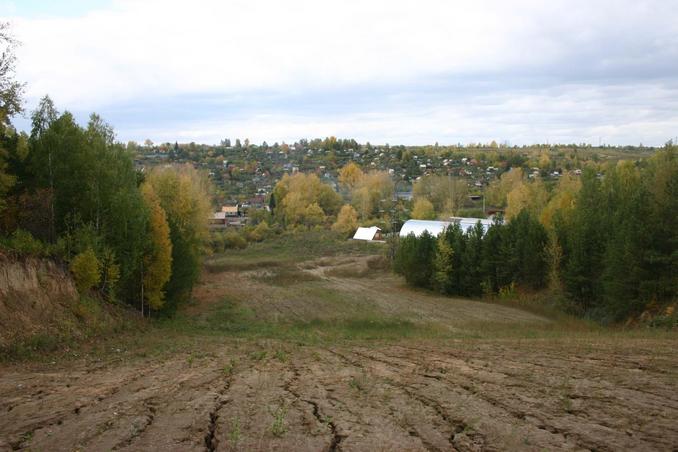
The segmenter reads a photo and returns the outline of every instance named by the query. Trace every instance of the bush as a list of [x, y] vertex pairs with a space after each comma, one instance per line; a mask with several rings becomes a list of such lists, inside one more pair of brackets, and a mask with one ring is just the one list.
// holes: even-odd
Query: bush
[[267, 238], [271, 235], [272, 231], [267, 222], [266, 221], [262, 221], [255, 227], [251, 229], [247, 232], [247, 241], [259, 242]]
[[93, 250], [89, 247], [87, 250], [75, 256], [71, 262], [69, 267], [74, 277], [77, 289], [82, 295], [100, 282], [101, 264]]
[[247, 247], [247, 241], [242, 235], [237, 232], [233, 231], [229, 231], [223, 234], [223, 239], [224, 249], [243, 249]]
[[36, 239], [28, 232], [18, 228], [7, 240], [3, 240], [2, 245], [6, 248], [17, 253], [38, 256], [49, 254], [47, 245]]

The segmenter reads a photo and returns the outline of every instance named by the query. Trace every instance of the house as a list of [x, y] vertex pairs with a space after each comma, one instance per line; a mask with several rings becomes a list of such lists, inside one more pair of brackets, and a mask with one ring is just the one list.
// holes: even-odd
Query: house
[[370, 227], [359, 227], [356, 232], [353, 238], [354, 240], [375, 241], [382, 241], [381, 228], [374, 226]]
[[226, 217], [236, 217], [240, 216], [239, 205], [235, 204], [237, 205], [232, 206], [228, 206], [226, 205], [222, 206], [221, 212], [225, 214]]
[[209, 224], [212, 225], [225, 225], [226, 223], [226, 216], [225, 212], [214, 212], [210, 218], [209, 219]]

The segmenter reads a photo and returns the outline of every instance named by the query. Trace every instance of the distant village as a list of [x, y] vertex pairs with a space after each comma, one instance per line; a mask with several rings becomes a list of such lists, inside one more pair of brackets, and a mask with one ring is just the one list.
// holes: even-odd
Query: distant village
[[351, 160], [367, 172], [373, 170], [386, 171], [396, 183], [396, 194], [399, 199], [408, 200], [412, 199], [412, 184], [420, 178], [435, 174], [465, 180], [468, 186], [469, 207], [483, 201], [484, 188], [511, 168], [520, 167], [531, 178], [539, 177], [547, 183], [556, 181], [565, 173], [579, 175], [585, 166], [597, 166], [620, 159], [642, 158], [651, 154], [655, 148], [628, 146], [624, 147], [580, 145], [536, 145], [519, 147], [496, 143], [446, 146], [436, 144], [427, 146], [380, 145], [360, 144], [353, 140], [330, 139], [301, 140], [292, 144], [252, 144], [247, 141], [225, 139], [218, 145], [166, 143], [156, 145], [148, 140], [142, 145], [130, 142], [127, 148], [132, 148], [136, 154], [135, 164], [140, 168], [173, 163], [188, 163], [206, 172], [216, 188], [214, 212], [211, 222], [214, 227], [242, 226], [246, 224], [248, 211], [252, 209], [269, 209], [270, 195], [276, 183], [284, 174], [313, 173], [338, 191], [338, 171]]

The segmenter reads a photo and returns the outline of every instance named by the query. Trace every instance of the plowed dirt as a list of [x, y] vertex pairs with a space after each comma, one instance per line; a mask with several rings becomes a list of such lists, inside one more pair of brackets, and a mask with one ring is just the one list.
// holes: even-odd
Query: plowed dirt
[[[340, 276], [338, 261], [296, 270], [314, 273], [316, 278], [271, 283], [261, 271], [215, 273], [207, 275], [199, 291], [200, 302], [188, 310], [188, 316], [207, 316], [223, 296], [238, 297], [257, 321], [273, 322], [277, 319], [350, 319], [362, 310], [387, 317], [412, 319], [416, 324], [450, 332], [450, 336], [379, 340], [348, 340], [312, 343], [277, 338], [218, 336], [195, 340], [188, 349], [113, 360], [78, 359], [61, 362], [6, 364], [0, 367], [0, 450], [160, 450], [164, 451], [219, 450], [365, 450], [479, 451], [488, 450], [676, 450], [678, 446], [678, 340], [671, 336], [613, 334], [598, 331], [555, 335], [529, 333], [533, 327], [542, 332], [559, 326], [540, 316], [504, 306], [439, 297], [406, 289], [396, 278], [385, 273], [375, 278]], [[500, 325], [528, 333], [477, 336], [483, 325], [488, 330]], [[332, 307], [318, 293], [323, 290], [332, 295]], [[463, 336], [467, 324], [475, 325]]]

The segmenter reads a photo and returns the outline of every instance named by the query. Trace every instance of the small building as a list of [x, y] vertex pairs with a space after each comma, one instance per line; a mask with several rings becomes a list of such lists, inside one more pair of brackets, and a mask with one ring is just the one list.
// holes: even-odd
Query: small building
[[239, 204], [238, 206], [237, 204], [233, 206], [227, 205], [222, 206], [221, 212], [225, 214], [226, 217], [236, 217], [240, 216]]
[[445, 231], [446, 228], [454, 224], [458, 224], [463, 232], [468, 233], [479, 221], [486, 233], [493, 223], [492, 219], [469, 218], [463, 217], [453, 217], [448, 221], [416, 220], [409, 220], [404, 223], [398, 236], [405, 237], [413, 233], [417, 238], [426, 231], [433, 236], [436, 237]]
[[212, 216], [211, 216], [209, 220], [209, 224], [214, 225], [225, 225], [226, 223], [226, 216], [225, 212], [214, 212]]
[[375, 241], [382, 241], [381, 228], [374, 226], [370, 227], [359, 227], [356, 232], [353, 238], [354, 240]]
[[430, 234], [435, 237], [441, 234], [446, 228], [452, 224], [452, 223], [445, 221], [417, 220], [408, 220], [403, 225], [399, 233], [400, 237], [405, 237], [413, 233], [417, 237], [421, 236], [426, 231]]

